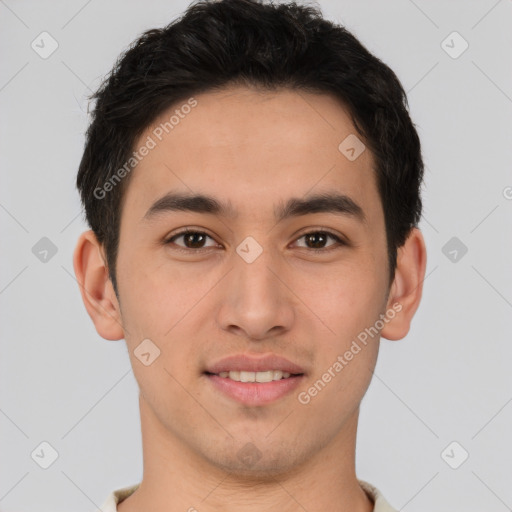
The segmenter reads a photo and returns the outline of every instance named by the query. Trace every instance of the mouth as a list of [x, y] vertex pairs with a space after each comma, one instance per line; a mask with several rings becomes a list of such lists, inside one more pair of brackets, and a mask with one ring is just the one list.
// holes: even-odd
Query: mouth
[[302, 367], [279, 355], [270, 353], [264, 355], [243, 353], [230, 356], [209, 365], [203, 373], [215, 392], [219, 392], [230, 399], [248, 406], [260, 406], [272, 403], [290, 394], [300, 383], [305, 377], [305, 371]]
[[[255, 375], [260, 374], [260, 379], [270, 379], [270, 375], [271, 371], [265, 372], [242, 372], [228, 372], [228, 376], [222, 376], [219, 374], [205, 373], [207, 380], [211, 385], [215, 393], [219, 393], [224, 396], [237, 403], [247, 406], [264, 406], [285, 398], [293, 392], [300, 384], [304, 378], [304, 374], [284, 374], [280, 371], [276, 371], [276, 380], [274, 380], [274, 375], [272, 375], [272, 379], [265, 382], [260, 382], [252, 379], [256, 379]], [[235, 379], [237, 378], [251, 379], [244, 381]], [[230, 378], [232, 373], [234, 378]], [[222, 372], [223, 375], [227, 372]]]
[[[268, 382], [284, 378], [288, 378], [292, 375], [304, 374], [305, 370], [297, 364], [281, 356], [272, 353], [262, 354], [241, 353], [229, 356], [210, 364], [204, 368], [205, 372], [238, 381], [243, 382]], [[261, 381], [258, 379], [265, 379]]]
[[216, 373], [207, 371], [203, 373], [212, 387], [215, 393], [219, 393], [224, 396], [237, 403], [247, 406], [262, 406], [270, 404], [284, 398], [291, 393], [298, 387], [306, 375], [303, 373], [293, 373], [280, 370], [269, 369], [261, 371], [235, 370], [226, 370]]
[[217, 376], [224, 379], [228, 379], [232, 381], [244, 383], [268, 383], [296, 377], [304, 375], [303, 373], [294, 373], [286, 372], [281, 370], [251, 371], [241, 370], [243, 371], [232, 370], [230, 371], [224, 371], [217, 373], [205, 372], [206, 375], [211, 376]]

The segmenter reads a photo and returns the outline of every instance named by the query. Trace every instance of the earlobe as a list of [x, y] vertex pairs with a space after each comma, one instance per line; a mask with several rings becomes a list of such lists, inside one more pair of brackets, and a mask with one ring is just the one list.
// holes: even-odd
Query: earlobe
[[423, 237], [419, 229], [413, 227], [404, 245], [398, 249], [397, 260], [397, 266], [387, 303], [387, 310], [394, 309], [396, 313], [384, 327], [381, 331], [381, 336], [389, 340], [398, 340], [404, 338], [409, 331], [412, 319], [420, 303], [421, 299], [426, 267], [426, 249]]
[[89, 230], [81, 234], [74, 251], [73, 264], [76, 277], [85, 307], [94, 324], [99, 335], [105, 339], [112, 340], [118, 340], [124, 337], [119, 305], [110, 280], [102, 248], [92, 230]]

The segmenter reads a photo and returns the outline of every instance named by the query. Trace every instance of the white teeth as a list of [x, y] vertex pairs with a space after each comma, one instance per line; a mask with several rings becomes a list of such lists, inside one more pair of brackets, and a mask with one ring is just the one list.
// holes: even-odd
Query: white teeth
[[229, 378], [232, 380], [240, 382], [253, 382], [264, 383], [283, 379], [284, 378], [289, 378], [291, 374], [287, 372], [285, 372], [278, 370], [269, 370], [267, 371], [258, 372], [242, 371], [238, 371], [220, 372], [218, 376], [225, 378]]
[[240, 371], [239, 376], [239, 380], [242, 382], [255, 382], [255, 379], [256, 375], [254, 372]]
[[274, 378], [274, 372], [270, 370], [271, 371], [259, 372], [255, 373], [255, 381], [261, 383], [270, 382], [275, 379]]

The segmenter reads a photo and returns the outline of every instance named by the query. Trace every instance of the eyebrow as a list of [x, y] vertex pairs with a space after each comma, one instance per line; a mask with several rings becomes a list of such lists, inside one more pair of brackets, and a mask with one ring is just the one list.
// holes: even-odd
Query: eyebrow
[[[328, 213], [348, 216], [365, 223], [366, 219], [363, 209], [352, 199], [348, 195], [327, 192], [308, 196], [304, 198], [291, 198], [285, 203], [281, 202], [274, 210], [275, 217], [278, 222], [289, 218], [318, 213]], [[163, 214], [178, 211], [182, 211], [221, 216], [228, 218], [236, 218], [238, 214], [231, 202], [224, 203], [211, 196], [200, 194], [188, 194], [173, 192], [169, 192], [153, 203], [142, 219], [148, 221]]]

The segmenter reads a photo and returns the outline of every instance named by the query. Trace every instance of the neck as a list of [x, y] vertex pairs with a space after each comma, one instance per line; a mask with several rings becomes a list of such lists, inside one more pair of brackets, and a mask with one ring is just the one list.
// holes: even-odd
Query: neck
[[355, 450], [358, 410], [347, 420], [342, 432], [321, 450], [286, 472], [269, 475], [243, 475], [215, 465], [190, 448], [160, 423], [145, 400], [141, 396], [140, 403], [142, 435], [144, 458], [144, 477], [138, 489], [118, 506], [118, 512], [134, 512], [140, 510], [206, 512], [258, 512], [263, 509], [269, 512], [295, 512], [299, 510], [330, 510], [338, 512], [371, 512], [374, 504], [359, 485], [355, 472]]

